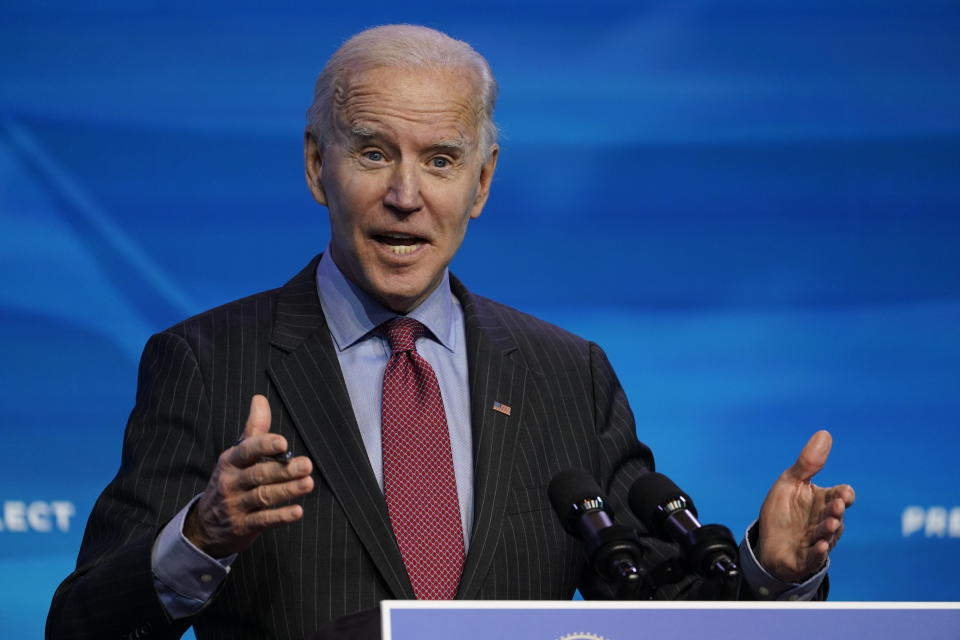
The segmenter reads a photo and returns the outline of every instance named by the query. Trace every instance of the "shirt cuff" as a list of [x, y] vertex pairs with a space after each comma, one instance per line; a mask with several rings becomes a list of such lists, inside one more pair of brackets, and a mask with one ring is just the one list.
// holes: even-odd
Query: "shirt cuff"
[[153, 546], [151, 560], [155, 587], [160, 600], [170, 617], [175, 620], [195, 614], [208, 604], [229, 572], [237, 554], [232, 554], [222, 559], [215, 559], [193, 545], [183, 534], [183, 524], [187, 514], [200, 495], [189, 503], [162, 529]]
[[768, 573], [761, 565], [755, 555], [750, 540], [752, 531], [758, 525], [755, 520], [748, 528], [743, 540], [740, 545], [740, 566], [744, 580], [755, 598], [761, 600], [809, 601], [815, 598], [829, 566], [829, 558], [822, 569], [803, 582], [799, 583], [786, 582], [782, 581]]

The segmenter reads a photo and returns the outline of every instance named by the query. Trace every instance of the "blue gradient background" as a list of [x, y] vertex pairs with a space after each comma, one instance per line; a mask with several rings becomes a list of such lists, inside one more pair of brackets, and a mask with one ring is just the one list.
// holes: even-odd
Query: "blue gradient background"
[[900, 534], [903, 508], [960, 505], [958, 416], [960, 412], [960, 4], [954, 1], [801, 2], [489, 2], [478, 4], [367, 2], [334, 9], [321, 3], [127, 2], [0, 2], [0, 327], [3, 466], [0, 470], [0, 501], [71, 500], [78, 510], [67, 532], [0, 531], [0, 627], [9, 638], [39, 637], [52, 591], [73, 566], [88, 509], [118, 467], [123, 424], [132, 404], [138, 354], [148, 335], [200, 310], [282, 283], [328, 242], [324, 210], [313, 203], [303, 183], [301, 135], [314, 76], [341, 40], [369, 25], [402, 21], [428, 24], [468, 41], [489, 59], [502, 86], [497, 118], [505, 136], [492, 197], [483, 217], [474, 222], [453, 269], [475, 291], [536, 314], [602, 344], [619, 373], [637, 417], [639, 436], [655, 449], [659, 466], [697, 499], [703, 518], [741, 530], [752, 519], [769, 485], [815, 429], [827, 426], [835, 435], [835, 449], [820, 483], [854, 483], [859, 497], [831, 569], [835, 600], [959, 600], [960, 539]]

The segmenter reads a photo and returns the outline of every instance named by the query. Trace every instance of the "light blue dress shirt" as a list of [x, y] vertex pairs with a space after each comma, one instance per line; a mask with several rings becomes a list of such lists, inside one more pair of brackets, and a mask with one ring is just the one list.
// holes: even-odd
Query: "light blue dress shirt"
[[[378, 326], [398, 315], [380, 304], [346, 278], [331, 259], [329, 250], [321, 257], [316, 274], [319, 298], [334, 344], [362, 439], [374, 474], [382, 491], [383, 482], [381, 436], [381, 411], [383, 376], [391, 351], [388, 340], [374, 331]], [[430, 332], [417, 341], [416, 350], [434, 369], [439, 383], [449, 431], [465, 545], [468, 548], [473, 515], [473, 460], [465, 326], [462, 307], [449, 288], [449, 275], [446, 271], [439, 286], [408, 315], [424, 324]]]
[[[371, 330], [397, 315], [374, 300], [342, 274], [327, 251], [318, 263], [316, 277], [319, 298], [334, 344], [360, 432], [373, 472], [381, 488], [383, 487], [380, 414], [383, 375], [390, 353], [389, 341]], [[473, 514], [473, 461], [465, 325], [461, 305], [449, 288], [449, 274], [445, 272], [441, 283], [429, 297], [408, 315], [424, 324], [430, 332], [417, 341], [417, 351], [434, 369], [437, 375], [448, 423], [465, 546], [469, 545]], [[228, 574], [235, 555], [220, 559], [213, 558], [194, 546], [182, 533], [182, 525], [193, 500], [161, 531], [153, 548], [152, 564], [158, 596], [173, 620], [198, 612], [209, 601]], [[759, 600], [809, 600], [814, 597], [826, 573], [826, 567], [803, 583], [785, 583], [768, 574], [759, 564], [745, 536], [740, 548], [744, 579]]]

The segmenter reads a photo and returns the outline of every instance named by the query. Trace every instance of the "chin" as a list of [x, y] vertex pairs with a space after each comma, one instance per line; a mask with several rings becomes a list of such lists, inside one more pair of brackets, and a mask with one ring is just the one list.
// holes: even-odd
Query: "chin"
[[429, 294], [433, 280], [422, 276], [414, 276], [390, 274], [373, 281], [372, 293], [391, 309], [400, 313], [407, 313], [414, 306]]

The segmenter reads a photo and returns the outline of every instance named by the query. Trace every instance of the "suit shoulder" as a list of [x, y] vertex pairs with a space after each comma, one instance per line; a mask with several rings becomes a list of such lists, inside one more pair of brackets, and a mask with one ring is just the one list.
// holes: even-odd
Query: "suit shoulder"
[[517, 345], [525, 354], [528, 359], [538, 360], [545, 352], [566, 353], [571, 357], [580, 360], [589, 358], [591, 347], [597, 348], [593, 343], [565, 329], [530, 314], [481, 296], [472, 295], [481, 318], [486, 318], [507, 330]]
[[216, 335], [228, 337], [238, 332], [243, 339], [249, 337], [260, 340], [269, 335], [258, 332], [271, 330], [275, 322], [298, 324], [297, 315], [317, 316], [319, 308], [314, 275], [321, 256], [319, 254], [282, 286], [250, 295], [216, 307], [191, 317], [163, 331], [157, 335], [179, 336], [192, 343], [194, 347]]
[[164, 334], [179, 336], [194, 346], [199, 342], [212, 338], [216, 334], [226, 334], [271, 329], [280, 288], [276, 288], [254, 294], [223, 304], [190, 317], [160, 332]]

